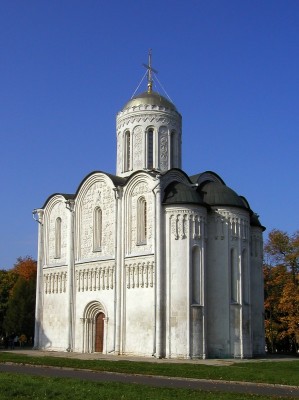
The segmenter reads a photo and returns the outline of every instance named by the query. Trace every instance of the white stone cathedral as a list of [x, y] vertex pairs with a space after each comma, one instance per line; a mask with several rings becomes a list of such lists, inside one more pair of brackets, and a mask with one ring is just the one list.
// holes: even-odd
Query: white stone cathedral
[[152, 89], [152, 68], [148, 65], [148, 90], [130, 99], [117, 116], [117, 158], [116, 175], [99, 171], [90, 173], [79, 185], [75, 194], [55, 194], [49, 197], [42, 208], [33, 211], [39, 224], [35, 340], [35, 348], [55, 351], [90, 352], [175, 358], [253, 357], [264, 353], [263, 277], [262, 270], [263, 249], [262, 226], [246, 199], [227, 186], [217, 174], [210, 171], [188, 176], [181, 168], [182, 117], [173, 103]]

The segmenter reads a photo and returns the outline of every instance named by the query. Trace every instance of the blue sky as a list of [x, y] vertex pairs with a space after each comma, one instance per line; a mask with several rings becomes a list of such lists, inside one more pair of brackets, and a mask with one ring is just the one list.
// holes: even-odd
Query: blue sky
[[49, 195], [58, 192], [73, 193], [86, 175], [95, 170], [115, 173], [116, 155], [115, 115], [133, 94], [144, 73], [142, 63], [147, 62], [148, 49], [153, 48], [153, 66], [159, 71], [158, 78], [183, 116], [183, 169], [189, 174], [212, 170], [221, 176], [225, 182], [239, 194], [245, 196], [268, 230], [276, 228], [292, 233], [299, 229], [298, 201], [299, 197], [298, 171], [299, 83], [299, 0], [151, 0], [109, 0], [2, 0], [0, 4], [0, 177], [1, 184], [0, 268], [11, 268], [19, 256], [37, 256], [37, 223], [32, 220], [32, 210], [42, 206]]

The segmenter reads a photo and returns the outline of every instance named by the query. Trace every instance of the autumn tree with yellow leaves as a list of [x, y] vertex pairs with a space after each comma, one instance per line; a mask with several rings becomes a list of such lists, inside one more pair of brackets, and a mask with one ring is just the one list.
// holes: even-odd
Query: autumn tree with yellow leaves
[[269, 352], [294, 352], [298, 353], [299, 347], [299, 230], [292, 235], [290, 235], [279, 230], [274, 230], [269, 233], [268, 239], [264, 247], [265, 255], [264, 272], [265, 294], [265, 330], [267, 347]]

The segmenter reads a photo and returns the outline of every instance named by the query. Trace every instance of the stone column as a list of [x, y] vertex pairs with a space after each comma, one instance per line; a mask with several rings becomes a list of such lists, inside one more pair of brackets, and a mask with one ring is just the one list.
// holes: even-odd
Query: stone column
[[68, 250], [67, 259], [68, 273], [67, 271], [68, 283], [68, 303], [67, 333], [67, 342], [68, 346], [66, 350], [70, 352], [73, 351], [74, 339], [74, 285], [74, 267], [75, 269], [74, 255], [74, 200], [69, 200], [66, 202], [66, 206], [69, 211], [68, 216], [68, 244], [67, 248]]
[[44, 214], [44, 210], [38, 209], [33, 212], [37, 217], [36, 221], [39, 223], [38, 228], [38, 246], [37, 269], [36, 294], [35, 319], [34, 349], [39, 349], [41, 344], [40, 342], [41, 338], [40, 338], [42, 330], [42, 320], [43, 312], [42, 308], [43, 290], [43, 267], [44, 245], [44, 224], [43, 220]]

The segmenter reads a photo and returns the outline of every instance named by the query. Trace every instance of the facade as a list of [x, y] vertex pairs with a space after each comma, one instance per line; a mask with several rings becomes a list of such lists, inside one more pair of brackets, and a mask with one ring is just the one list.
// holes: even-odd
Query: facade
[[55, 351], [94, 352], [175, 358], [250, 357], [264, 353], [263, 279], [262, 272], [263, 244], [262, 233], [264, 229], [246, 199], [229, 188], [217, 174], [209, 171], [189, 177], [181, 168], [182, 119], [174, 104], [153, 90], [149, 79], [148, 91], [137, 95], [126, 104], [117, 116], [117, 155], [116, 176], [100, 171], [91, 172], [80, 184], [75, 194], [55, 194], [49, 197], [42, 208], [34, 210], [39, 225], [35, 341], [35, 348]]

